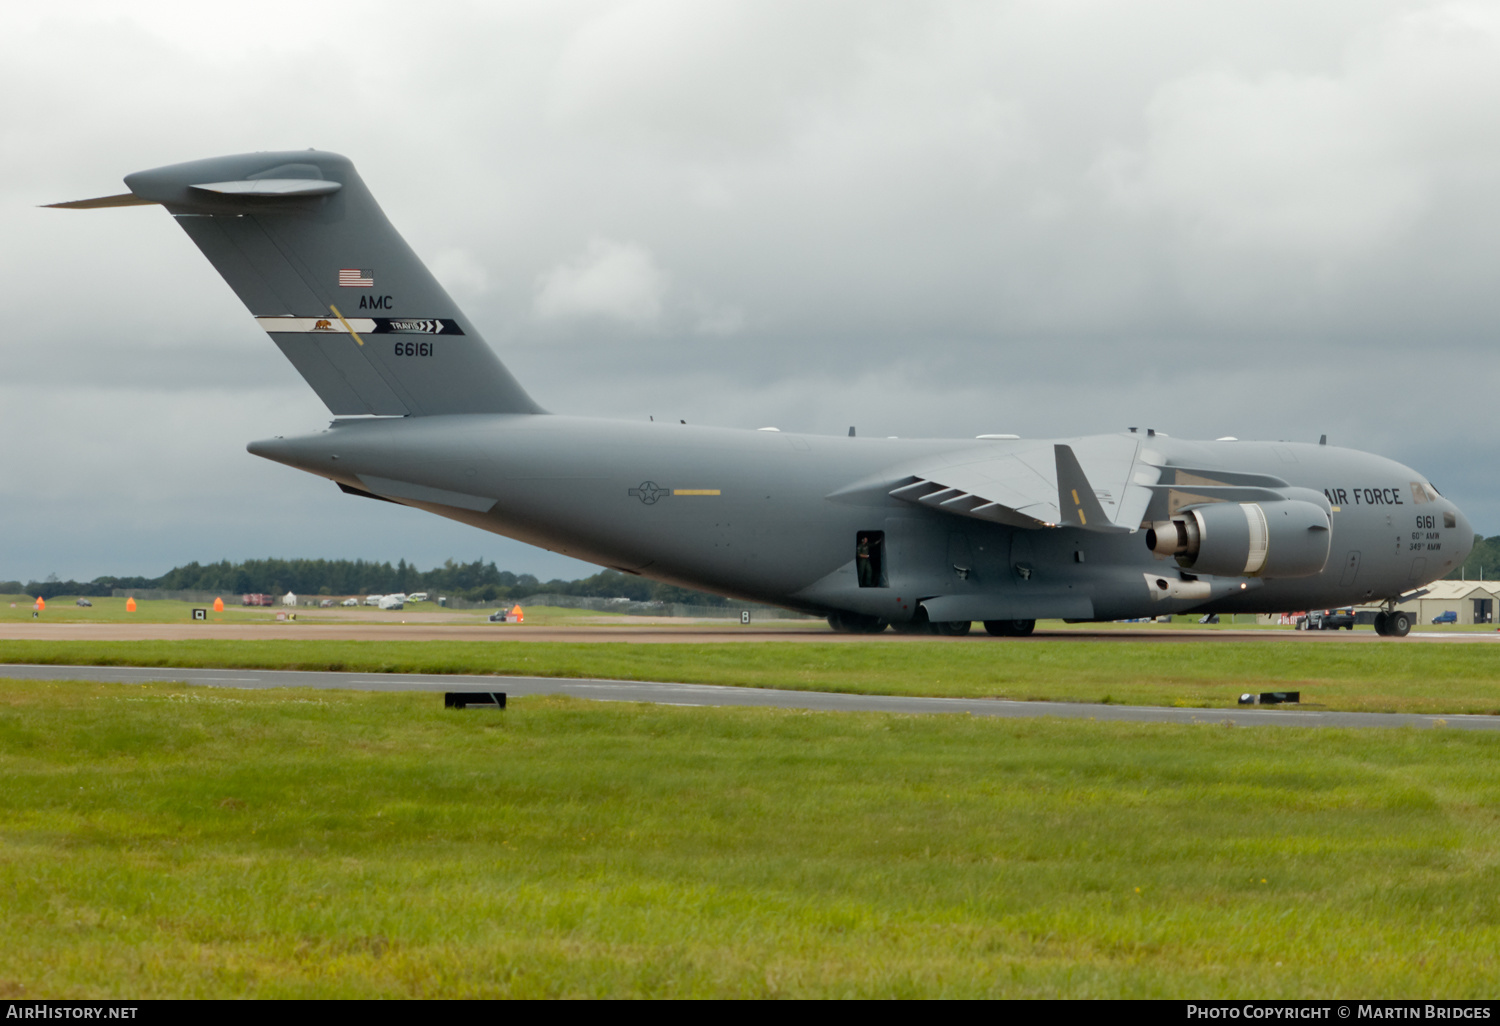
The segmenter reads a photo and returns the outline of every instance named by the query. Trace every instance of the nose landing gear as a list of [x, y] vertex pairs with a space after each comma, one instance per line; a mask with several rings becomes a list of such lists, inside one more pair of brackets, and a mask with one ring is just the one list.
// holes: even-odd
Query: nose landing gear
[[1388, 637], [1405, 637], [1411, 630], [1411, 618], [1408, 612], [1397, 610], [1385, 610], [1376, 614], [1374, 627], [1378, 635]]

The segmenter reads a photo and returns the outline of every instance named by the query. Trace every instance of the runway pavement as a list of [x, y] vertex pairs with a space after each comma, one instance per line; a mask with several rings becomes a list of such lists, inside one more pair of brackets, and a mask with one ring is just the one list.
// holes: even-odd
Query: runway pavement
[[659, 682], [493, 676], [70, 666], [0, 664], [0, 678], [97, 681], [132, 684], [167, 681], [222, 688], [307, 688], [396, 692], [503, 691], [509, 696], [564, 695], [591, 700], [637, 702], [691, 706], [751, 706], [831, 712], [881, 712], [911, 714], [962, 714], [1016, 718], [1036, 717], [1213, 725], [1372, 728], [1410, 727], [1500, 730], [1500, 717], [1473, 715], [1428, 716], [1424, 715], [1313, 711], [1287, 707], [1238, 707], [1219, 709], [1196, 709], [1072, 703], [861, 695]]

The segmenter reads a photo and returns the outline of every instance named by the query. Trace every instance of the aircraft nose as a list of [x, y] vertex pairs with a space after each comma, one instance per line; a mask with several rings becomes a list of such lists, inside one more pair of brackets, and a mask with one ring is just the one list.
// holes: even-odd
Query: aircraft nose
[[1475, 535], [1470, 523], [1460, 509], [1454, 506], [1453, 511], [1457, 521], [1457, 537], [1455, 542], [1457, 551], [1457, 561], [1461, 563], [1465, 560], [1473, 549], [1475, 542]]

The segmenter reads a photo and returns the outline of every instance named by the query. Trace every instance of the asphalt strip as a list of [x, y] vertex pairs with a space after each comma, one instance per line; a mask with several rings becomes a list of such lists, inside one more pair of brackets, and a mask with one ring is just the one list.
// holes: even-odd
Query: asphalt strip
[[1053, 717], [1072, 719], [1222, 725], [1365, 728], [1436, 727], [1477, 730], [1500, 730], [1500, 716], [1454, 714], [1443, 716], [1302, 710], [1288, 707], [1179, 708], [1106, 704], [845, 694], [711, 685], [617, 680], [466, 675], [396, 674], [2, 664], [0, 678], [46, 680], [83, 680], [116, 683], [182, 682], [200, 686], [253, 689], [300, 688], [399, 692], [504, 691], [508, 696], [565, 695], [589, 700], [637, 702], [683, 706], [751, 706], [831, 712], [882, 712], [908, 714], [962, 714], [1016, 718]]

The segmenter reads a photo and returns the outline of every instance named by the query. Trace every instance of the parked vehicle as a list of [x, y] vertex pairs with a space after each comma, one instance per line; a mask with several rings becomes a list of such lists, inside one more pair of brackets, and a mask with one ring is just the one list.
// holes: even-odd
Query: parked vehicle
[[1353, 631], [1356, 621], [1352, 608], [1334, 610], [1310, 611], [1307, 615], [1298, 625], [1298, 629], [1305, 630], [1336, 630], [1342, 628]]
[[341, 605], [345, 607], [356, 607], [360, 605], [359, 599], [353, 597], [343, 600]]
[[1456, 611], [1452, 610], [1446, 610], [1434, 617], [1431, 622], [1434, 624], [1452, 624], [1457, 622], [1458, 617]]
[[76, 606], [84, 608], [92, 608], [92, 602], [85, 598], [78, 598], [75, 602]]
[[428, 601], [428, 593], [422, 592], [412, 593], [406, 596], [407, 601], [415, 603]]
[[379, 606], [380, 602], [385, 596], [376, 594], [378, 595], [367, 595], [364, 600], [364, 605], [369, 606]]
[[242, 595], [242, 606], [270, 606], [274, 604], [274, 600], [272, 596], [268, 594], [255, 593]]
[[382, 610], [400, 610], [404, 608], [406, 597], [404, 594], [392, 594], [380, 598], [378, 604], [378, 608]]

